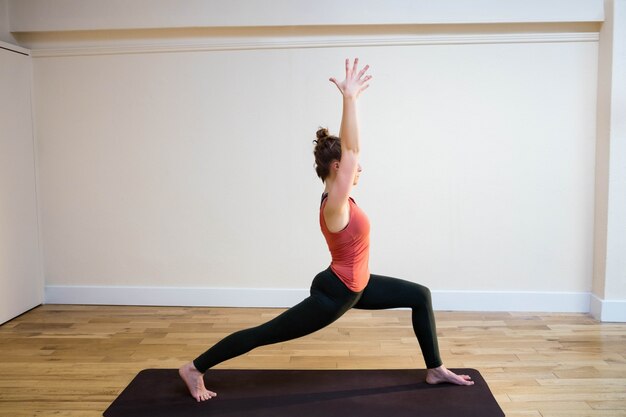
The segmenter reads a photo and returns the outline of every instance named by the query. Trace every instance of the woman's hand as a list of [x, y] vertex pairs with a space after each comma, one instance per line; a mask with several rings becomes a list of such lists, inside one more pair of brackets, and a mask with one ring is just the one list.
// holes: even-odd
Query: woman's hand
[[360, 93], [369, 87], [368, 81], [373, 77], [370, 75], [365, 75], [370, 66], [367, 65], [357, 73], [358, 69], [358, 58], [355, 59], [351, 69], [349, 59], [346, 59], [345, 64], [345, 78], [340, 84], [336, 79], [331, 77], [329, 80], [335, 84], [340, 91], [344, 98], [350, 98], [354, 99], [359, 97]]

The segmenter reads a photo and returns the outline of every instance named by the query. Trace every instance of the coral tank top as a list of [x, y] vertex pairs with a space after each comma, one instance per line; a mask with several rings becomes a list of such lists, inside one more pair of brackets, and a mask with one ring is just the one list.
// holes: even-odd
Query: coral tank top
[[370, 277], [369, 266], [369, 246], [370, 222], [364, 211], [359, 208], [350, 196], [349, 200], [350, 210], [349, 221], [346, 227], [338, 232], [330, 232], [326, 226], [323, 214], [327, 195], [323, 195], [320, 210], [320, 226], [329, 248], [332, 260], [330, 266], [332, 270], [351, 291], [360, 292], [366, 287]]

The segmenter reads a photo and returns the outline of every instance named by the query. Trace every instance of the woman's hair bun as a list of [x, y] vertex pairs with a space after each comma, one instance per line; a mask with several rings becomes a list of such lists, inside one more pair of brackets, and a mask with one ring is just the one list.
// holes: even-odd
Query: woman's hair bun
[[316, 134], [317, 139], [313, 141], [315, 144], [314, 152], [315, 160], [315, 168], [317, 174], [324, 182], [330, 173], [330, 165], [333, 160], [340, 161], [341, 159], [341, 149], [340, 138], [336, 136], [330, 135], [328, 129], [320, 127], [317, 131]]
[[327, 128], [323, 128], [321, 127], [317, 130], [316, 135], [319, 141], [320, 140], [326, 138], [329, 136], [329, 133]]

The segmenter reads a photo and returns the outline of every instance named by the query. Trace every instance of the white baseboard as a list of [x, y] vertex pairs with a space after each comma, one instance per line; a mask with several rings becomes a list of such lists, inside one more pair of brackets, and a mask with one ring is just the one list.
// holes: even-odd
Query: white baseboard
[[598, 297], [594, 294], [590, 294], [590, 312], [595, 319], [604, 322], [626, 322], [626, 300], [604, 300]]
[[[239, 288], [204, 288], [113, 286], [62, 286], [48, 285], [45, 290], [45, 304], [81, 304], [185, 306], [240, 307], [271, 307], [280, 308], [293, 306], [309, 295], [308, 289], [261, 289]], [[432, 291], [434, 310], [463, 311], [558, 312], [571, 312], [586, 313], [590, 311], [590, 293], [560, 292], [523, 292], [495, 291], [491, 292], [469, 291]]]
[[515, 291], [433, 291], [433, 309], [438, 310], [463, 311], [495, 311], [518, 312], [552, 312], [575, 313], [588, 313], [590, 308], [590, 294], [586, 292], [543, 292]]
[[89, 304], [112, 305], [143, 305], [166, 306], [201, 306], [224, 307], [286, 307], [291, 306], [305, 298], [309, 295], [308, 290], [296, 289], [267, 289], [245, 288], [205, 288], [183, 287], [150, 287], [128, 286], [46, 286], [45, 293], [45, 303], [50, 304]]

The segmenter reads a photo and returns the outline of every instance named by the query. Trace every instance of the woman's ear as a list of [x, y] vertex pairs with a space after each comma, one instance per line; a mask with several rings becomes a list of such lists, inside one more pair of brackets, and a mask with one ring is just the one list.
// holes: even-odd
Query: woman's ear
[[339, 162], [337, 161], [336, 160], [333, 164], [333, 168], [336, 170], [340, 169], [339, 168]]

